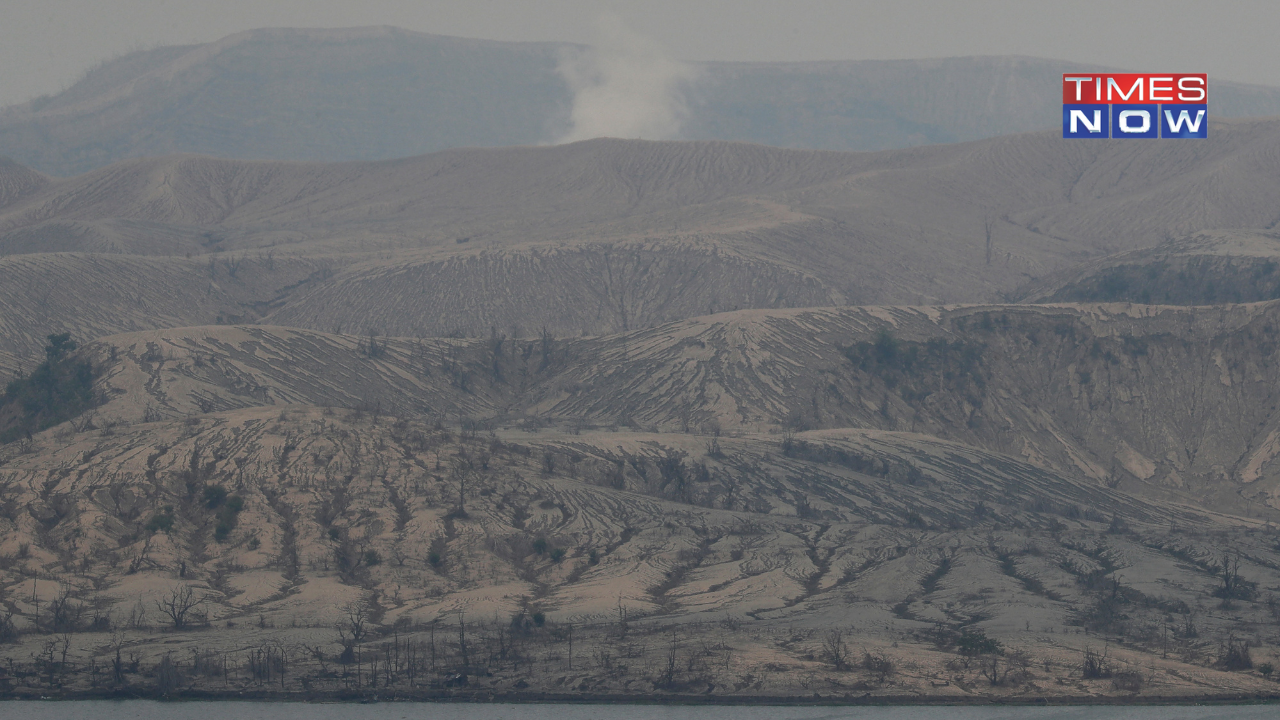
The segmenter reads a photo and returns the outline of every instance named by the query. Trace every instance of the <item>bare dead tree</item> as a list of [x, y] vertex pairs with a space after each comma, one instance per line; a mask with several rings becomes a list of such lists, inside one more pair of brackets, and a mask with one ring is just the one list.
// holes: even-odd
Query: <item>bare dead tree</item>
[[983, 217], [983, 223], [985, 234], [985, 262], [987, 266], [991, 265], [993, 250], [993, 231], [996, 222], [995, 217], [989, 213]]
[[47, 631], [56, 633], [76, 632], [80, 627], [85, 609], [83, 603], [74, 597], [68, 588], [63, 587], [58, 596], [53, 600], [49, 602], [48, 611], [49, 622]]
[[1234, 556], [1224, 555], [1222, 562], [1218, 569], [1221, 585], [1214, 593], [1218, 597], [1223, 598], [1224, 602], [1234, 599], [1251, 600], [1255, 593], [1256, 584], [1241, 577], [1239, 566], [1241, 561], [1238, 553]]
[[354, 649], [366, 636], [368, 632], [367, 623], [369, 619], [369, 609], [367, 603], [363, 601], [346, 604], [342, 609], [346, 616], [336, 624], [335, 628], [339, 634], [339, 643], [343, 646], [343, 650], [339, 657], [339, 663], [348, 664], [355, 661]]
[[157, 608], [170, 619], [174, 629], [182, 629], [188, 626], [189, 616], [195, 608], [204, 602], [204, 597], [196, 597], [193, 588], [189, 585], [184, 584], [179, 586], [175, 586], [164, 596], [156, 602]]
[[876, 676], [879, 684], [884, 684], [887, 678], [895, 672], [895, 665], [892, 660], [882, 654], [875, 654], [864, 650], [862, 665], [863, 669]]
[[457, 506], [454, 512], [458, 517], [466, 517], [465, 503], [469, 487], [474, 481], [476, 472], [475, 463], [470, 454], [460, 443], [458, 455], [451, 469], [451, 476], [458, 493], [458, 499]]
[[823, 642], [823, 653], [825, 658], [836, 671], [843, 671], [849, 668], [849, 650], [843, 639], [843, 632], [839, 630], [831, 630], [825, 636]]
[[465, 616], [464, 611], [460, 609], [459, 612], [458, 638], [459, 646], [459, 651], [461, 658], [463, 668], [470, 668], [470, 659], [466, 637]]
[[1011, 668], [1009, 664], [1002, 656], [995, 654], [981, 656], [978, 666], [981, 674], [993, 687], [1003, 685], [1009, 676]]
[[625, 639], [628, 631], [628, 608], [622, 602], [622, 597], [620, 593], [618, 600], [616, 612], [618, 636], [619, 641]]
[[540, 335], [540, 350], [541, 358], [539, 370], [545, 370], [551, 363], [552, 357], [554, 350], [555, 336], [543, 325]]
[[664, 687], [671, 688], [674, 684], [677, 671], [677, 651], [679, 646], [675, 635], [673, 633], [665, 658], [665, 668], [661, 675], [660, 684]]

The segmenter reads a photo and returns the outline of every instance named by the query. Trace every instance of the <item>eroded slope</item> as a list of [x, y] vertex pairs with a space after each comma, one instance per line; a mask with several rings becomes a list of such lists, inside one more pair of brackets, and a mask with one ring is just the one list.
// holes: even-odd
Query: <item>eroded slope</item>
[[[1275, 221], [1277, 122], [1240, 121], [1215, 125], [1209, 142], [1192, 144], [1075, 144], [1044, 134], [872, 154], [795, 151], [732, 143], [596, 140], [564, 146], [460, 150], [395, 161], [328, 164], [235, 161], [189, 156], [134, 160], [35, 188], [0, 210], [0, 251], [47, 256], [23, 275], [40, 285], [57, 284], [61, 251], [145, 255], [160, 274], [184, 273], [193, 261], [227, 265], [262, 257], [315, 263], [325, 274], [305, 284], [297, 278], [236, 299], [240, 307], [222, 314], [317, 329], [398, 334], [533, 334], [543, 327], [561, 335], [615, 332], [728, 309], [840, 304], [922, 304], [986, 301], [1094, 257], [1144, 247], [1210, 227], [1267, 227]], [[121, 297], [82, 286], [84, 302], [126, 319], [132, 312]], [[152, 312], [176, 326], [210, 322], [210, 315], [176, 304]], [[140, 327], [123, 322], [102, 332]]]
[[[395, 642], [421, 643], [423, 665], [398, 668], [380, 684], [440, 689], [460, 671], [493, 678], [489, 691], [548, 690], [564, 682], [566, 633], [575, 633], [579, 658], [606, 651], [634, 659], [619, 670], [578, 662], [578, 692], [696, 692], [787, 696], [796, 677], [820, 677], [838, 695], [850, 684], [878, 694], [1090, 694], [1116, 691], [1080, 681], [1075, 665], [1089, 639], [1076, 629], [1123, 639], [1122, 663], [1142, 663], [1152, 695], [1260, 692], [1257, 678], [1208, 669], [1231, 633], [1265, 633], [1271, 618], [1258, 592], [1280, 583], [1272, 538], [1252, 523], [1162, 505], [1063, 477], [1006, 456], [912, 434], [844, 430], [766, 437], [719, 438], [624, 432], [464, 434], [368, 412], [295, 407], [214, 413], [182, 420], [56, 431], [0, 465], [4, 534], [0, 583], [21, 641], [10, 654], [36, 650], [43, 632], [62, 631], [72, 664], [53, 667], [64, 688], [96, 681], [74, 668], [110, 662], [117, 647], [131, 660], [102, 681], [109, 687], [164, 687], [163, 675], [140, 674], [177, 652], [184, 682], [253, 685], [264, 677], [238, 661], [204, 681], [198, 667], [270, 647], [290, 660], [284, 686], [333, 691], [360, 687], [343, 649], [382, 659], [376, 628], [395, 628]], [[1008, 666], [1018, 679], [984, 684], [977, 665], [954, 666], [958, 629], [977, 627], [1037, 660]], [[832, 627], [853, 627], [870, 652], [887, 654], [893, 667], [865, 678], [829, 664], [820, 647]], [[697, 659], [701, 646], [664, 630], [710, 619], [697, 636], [732, 655], [709, 677], [696, 661], [673, 677], [647, 663], [670, 652]], [[1227, 553], [1239, 553], [1237, 594], [1222, 595], [1218, 564]], [[198, 601], [180, 624], [158, 609], [186, 587]], [[10, 689], [37, 688], [43, 681], [23, 662], [5, 670]], [[540, 653], [555, 651], [556, 661], [534, 662]], [[1167, 635], [1169, 624], [1195, 633]]]
[[1275, 349], [1280, 339], [1280, 306], [1271, 303], [1217, 308], [1118, 305], [804, 309], [726, 313], [598, 338], [513, 338], [497, 331], [487, 340], [390, 339], [379, 336], [345, 336], [273, 327], [193, 328], [115, 336], [89, 347], [103, 368], [101, 417], [127, 420], [184, 416], [219, 409], [293, 403], [374, 408], [401, 415], [425, 414], [502, 426], [639, 427], [681, 432], [777, 432], [786, 429], [857, 427], [923, 433], [1023, 458], [1042, 467], [1102, 484], [1243, 513], [1278, 502], [1276, 378]]

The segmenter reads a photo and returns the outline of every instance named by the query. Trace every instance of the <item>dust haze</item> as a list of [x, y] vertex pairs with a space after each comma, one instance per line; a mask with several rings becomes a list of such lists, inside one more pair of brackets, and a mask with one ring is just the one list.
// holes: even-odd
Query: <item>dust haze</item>
[[1213, 81], [1206, 140], [1065, 140], [1057, 128], [1063, 62], [1018, 56], [818, 62], [677, 62], [634, 16], [602, 23], [594, 46], [455, 38], [392, 26], [248, 29], [205, 44], [155, 47], [105, 63], [68, 90], [0, 113], [0, 698], [222, 698], [730, 703], [1141, 703], [1280, 700], [1280, 230], [1280, 89]]
[[677, 139], [688, 112], [686, 94], [697, 73], [693, 66], [672, 58], [656, 40], [633, 31], [616, 15], [605, 15], [597, 20], [595, 43], [589, 49], [565, 49], [557, 69], [573, 93], [569, 131], [555, 141], [561, 143], [603, 137], [658, 140]]

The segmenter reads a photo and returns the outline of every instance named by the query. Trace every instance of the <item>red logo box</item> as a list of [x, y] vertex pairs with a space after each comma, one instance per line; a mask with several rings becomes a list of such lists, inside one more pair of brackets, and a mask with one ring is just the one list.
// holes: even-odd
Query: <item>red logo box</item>
[[1135, 73], [1095, 74], [1063, 74], [1063, 104], [1205, 104], [1207, 100], [1207, 74]]

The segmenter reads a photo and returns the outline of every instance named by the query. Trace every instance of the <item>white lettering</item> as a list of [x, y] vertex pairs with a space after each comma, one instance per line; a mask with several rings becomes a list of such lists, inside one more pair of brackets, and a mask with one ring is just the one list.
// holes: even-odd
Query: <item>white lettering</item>
[[[1183, 102], [1200, 102], [1204, 101], [1206, 94], [1205, 84], [1203, 79], [1196, 77], [1184, 77], [1179, 79], [1178, 84], [1179, 92], [1179, 100]], [[1188, 85], [1194, 85], [1199, 87], [1188, 87]], [[1187, 93], [1195, 93], [1191, 96]]]
[[1082, 91], [1081, 86], [1083, 82], [1093, 79], [1092, 77], [1064, 77], [1064, 82], [1075, 82], [1076, 87], [1075, 100], [1078, 103], [1082, 101]]
[[1102, 129], [1102, 125], [1101, 110], [1093, 110], [1093, 119], [1091, 123], [1085, 112], [1080, 110], [1070, 110], [1070, 123], [1071, 133], [1074, 134], [1078, 132], [1078, 124], [1083, 123], [1087, 132], [1094, 133], [1099, 133]]
[[[1143, 133], [1149, 131], [1151, 124], [1150, 112], [1143, 110], [1125, 110], [1120, 112], [1119, 117], [1119, 129], [1125, 133]], [[1129, 124], [1129, 118], [1140, 117], [1142, 121], [1141, 127], [1135, 128]]]
[[1168, 128], [1174, 133], [1181, 133], [1184, 122], [1191, 133], [1199, 133], [1200, 126], [1205, 114], [1205, 110], [1198, 110], [1194, 121], [1191, 119], [1187, 110], [1182, 110], [1175, 121], [1172, 111], [1164, 110]]
[[1152, 102], [1168, 102], [1173, 100], [1172, 95], [1157, 96], [1157, 92], [1172, 93], [1172, 86], [1158, 86], [1157, 83], [1173, 83], [1173, 77], [1151, 77], [1149, 80], [1149, 100]]
[[1128, 93], [1124, 93], [1116, 82], [1114, 78], [1108, 78], [1107, 96], [1108, 102], [1111, 102], [1113, 97], [1112, 92], [1113, 88], [1117, 92], [1124, 101], [1128, 101], [1135, 91], [1137, 92], [1137, 101], [1143, 101], [1143, 91], [1144, 85], [1143, 80], [1140, 76], [1135, 82], [1133, 86], [1129, 89]]

